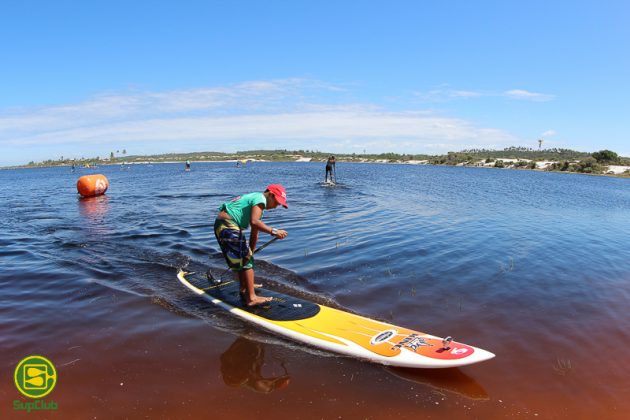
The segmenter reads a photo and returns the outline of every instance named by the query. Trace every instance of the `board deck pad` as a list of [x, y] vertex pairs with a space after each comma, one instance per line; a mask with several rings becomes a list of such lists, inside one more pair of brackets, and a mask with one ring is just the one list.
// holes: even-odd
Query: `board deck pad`
[[[293, 321], [312, 317], [320, 312], [320, 306], [314, 303], [295, 297], [287, 295], [267, 289], [257, 289], [257, 294], [262, 297], [272, 297], [273, 301], [263, 304], [250, 307], [246, 306], [239, 292], [239, 283], [236, 281], [229, 281], [209, 286], [202, 289], [205, 293], [226, 303], [234, 307], [239, 308], [245, 311], [273, 321]], [[199, 279], [196, 283], [204, 282], [203, 277], [197, 274], [192, 278]]]
[[[258, 325], [272, 332], [315, 347], [358, 358], [393, 366], [421, 368], [441, 368], [461, 366], [480, 362], [493, 358], [494, 354], [482, 349], [454, 341], [445, 346], [442, 338], [354, 314], [267, 289], [257, 289], [258, 296], [270, 296], [274, 298], [269, 302], [249, 308], [239, 294], [239, 282], [233, 281], [217, 284], [209, 284], [205, 277], [196, 274], [180, 271], [177, 277], [182, 284], [201, 297], [228, 311], [233, 315]], [[187, 276], [198, 285], [196, 286], [188, 280]]]

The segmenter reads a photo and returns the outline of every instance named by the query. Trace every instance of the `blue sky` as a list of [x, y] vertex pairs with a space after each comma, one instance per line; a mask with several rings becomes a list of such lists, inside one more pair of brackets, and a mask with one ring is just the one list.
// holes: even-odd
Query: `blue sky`
[[0, 13], [0, 166], [65, 157], [109, 156], [109, 152], [125, 149], [129, 155], [189, 151], [232, 151], [265, 148], [308, 149], [335, 152], [385, 152], [437, 154], [469, 148], [538, 147], [537, 139], [544, 138], [544, 147], [559, 147], [587, 151], [609, 149], [630, 157], [630, 49], [630, 3], [623, 1], [290, 1], [57, 1], [3, 0]]

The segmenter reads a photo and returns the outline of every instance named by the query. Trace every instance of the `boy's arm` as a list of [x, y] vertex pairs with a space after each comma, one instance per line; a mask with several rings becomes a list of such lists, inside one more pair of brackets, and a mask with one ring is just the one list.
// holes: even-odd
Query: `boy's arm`
[[255, 250], [258, 238], [258, 229], [254, 227], [253, 226], [250, 234], [249, 247], [253, 254]]
[[287, 236], [287, 232], [283, 230], [279, 229], [274, 230], [273, 228], [267, 225], [260, 219], [262, 215], [263, 207], [264, 205], [260, 204], [252, 207], [250, 223], [252, 230], [250, 242], [250, 247], [253, 251], [255, 249], [256, 241], [258, 237], [258, 230], [263, 232], [282, 239]]

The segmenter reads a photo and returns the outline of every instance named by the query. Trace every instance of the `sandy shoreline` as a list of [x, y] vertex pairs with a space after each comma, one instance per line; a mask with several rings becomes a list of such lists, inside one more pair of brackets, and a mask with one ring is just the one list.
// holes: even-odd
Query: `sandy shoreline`
[[[536, 161], [536, 169], [521, 167], [516, 169], [513, 165], [518, 161], [530, 163], [533, 160], [527, 159], [503, 158], [497, 158], [487, 163], [485, 159], [472, 162], [464, 162], [453, 166], [494, 168], [497, 161], [502, 161], [505, 165], [504, 169], [513, 169], [547, 171], [549, 166], [559, 161]], [[278, 162], [315, 163], [325, 163], [325, 161], [306, 157], [300, 157], [295, 160], [277, 161], [251, 158], [243, 159], [209, 160], [191, 160], [191, 163], [233, 163]], [[101, 163], [92, 167], [84, 167], [76, 164], [76, 169], [94, 169], [100, 166], [120, 166], [141, 165], [164, 164], [184, 164], [186, 161], [138, 161], [107, 163]], [[404, 160], [393, 161], [386, 159], [378, 159], [374, 160], [364, 159], [358, 159], [360, 160], [348, 162], [341, 160], [337, 161], [340, 163], [363, 163], [394, 164], [417, 165], [433, 165], [427, 160]], [[599, 174], [587, 174], [590, 175], [609, 175], [618, 176], [630, 171], [630, 166], [620, 165], [608, 165], [605, 173]], [[16, 169], [43, 168], [59, 166], [69, 167], [72, 165], [65, 164], [61, 165], [1, 167], [0, 169]], [[436, 166], [448, 166], [450, 165], [434, 165]]]

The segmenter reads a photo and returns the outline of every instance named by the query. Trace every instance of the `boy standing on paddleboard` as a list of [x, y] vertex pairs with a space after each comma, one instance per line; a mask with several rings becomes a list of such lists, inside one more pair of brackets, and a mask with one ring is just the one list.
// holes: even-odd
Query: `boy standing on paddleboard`
[[[240, 291], [248, 307], [264, 303], [273, 298], [257, 296], [255, 292], [254, 275], [254, 262], [253, 255], [258, 238], [259, 230], [280, 239], [284, 239], [287, 235], [286, 231], [270, 227], [262, 221], [264, 209], [272, 209], [280, 205], [288, 209], [286, 198], [286, 190], [281, 184], [272, 184], [262, 193], [258, 192], [246, 194], [224, 203], [220, 206], [218, 215], [214, 225], [215, 236], [217, 240], [228, 265], [238, 275], [240, 284]], [[249, 246], [243, 231], [251, 225]]]

